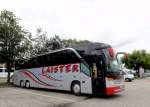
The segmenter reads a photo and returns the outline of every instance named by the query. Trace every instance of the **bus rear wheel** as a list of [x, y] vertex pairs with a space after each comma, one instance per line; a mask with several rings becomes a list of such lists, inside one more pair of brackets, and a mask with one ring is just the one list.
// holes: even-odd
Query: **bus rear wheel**
[[26, 88], [30, 88], [30, 82], [28, 81], [26, 81], [25, 86]]
[[24, 87], [24, 83], [22, 79], [20, 82], [20, 87]]
[[72, 88], [71, 88], [73, 93], [76, 95], [80, 95], [81, 93], [81, 88], [79, 83], [77, 82], [76, 82], [72, 84]]

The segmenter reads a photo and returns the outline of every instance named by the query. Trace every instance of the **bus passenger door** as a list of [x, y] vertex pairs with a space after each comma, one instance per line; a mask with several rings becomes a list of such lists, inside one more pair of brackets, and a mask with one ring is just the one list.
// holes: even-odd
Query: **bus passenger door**
[[96, 63], [93, 63], [92, 72], [92, 80], [93, 92], [96, 93], [104, 93], [105, 89], [105, 77], [104, 70], [104, 66], [102, 62], [103, 61], [98, 60], [100, 61], [96, 61]]
[[80, 81], [81, 85], [80, 83], [81, 87], [81, 93], [92, 94], [92, 84], [90, 71], [89, 67], [82, 63], [80, 64], [81, 68], [80, 66], [81, 70], [80, 80], [82, 81]]

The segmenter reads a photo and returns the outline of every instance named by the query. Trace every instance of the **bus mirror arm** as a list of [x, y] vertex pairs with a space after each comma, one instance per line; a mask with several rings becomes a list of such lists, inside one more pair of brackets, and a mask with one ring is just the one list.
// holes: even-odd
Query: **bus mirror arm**
[[124, 58], [127, 63], [128, 59], [128, 54], [124, 52], [117, 52], [116, 54], [116, 58], [118, 62], [121, 66], [121, 70], [123, 66], [122, 65], [122, 60], [119, 59], [119, 55], [124, 55]]
[[118, 57], [118, 56], [122, 54], [123, 56], [124, 54], [125, 60], [126, 61], [128, 61], [128, 54], [125, 52], [117, 52], [116, 54], [116, 58], [119, 62]]

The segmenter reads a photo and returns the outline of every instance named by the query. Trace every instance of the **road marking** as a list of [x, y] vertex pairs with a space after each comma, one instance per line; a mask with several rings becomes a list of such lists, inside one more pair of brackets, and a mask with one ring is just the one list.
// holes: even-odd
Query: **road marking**
[[36, 93], [30, 91], [30, 92], [20, 90], [14, 89], [13, 90], [18, 92], [25, 93], [29, 94], [36, 95], [44, 97], [53, 98], [54, 99], [66, 101], [74, 103], [72, 102], [77, 102], [74, 100], [63, 98], [53, 96], [40, 94]]

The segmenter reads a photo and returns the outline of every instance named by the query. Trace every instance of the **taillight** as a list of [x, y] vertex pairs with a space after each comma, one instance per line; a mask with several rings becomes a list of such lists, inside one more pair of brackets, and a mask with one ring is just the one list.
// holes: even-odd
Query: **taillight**
[[108, 48], [109, 56], [112, 58], [114, 58], [114, 52], [113, 48]]

